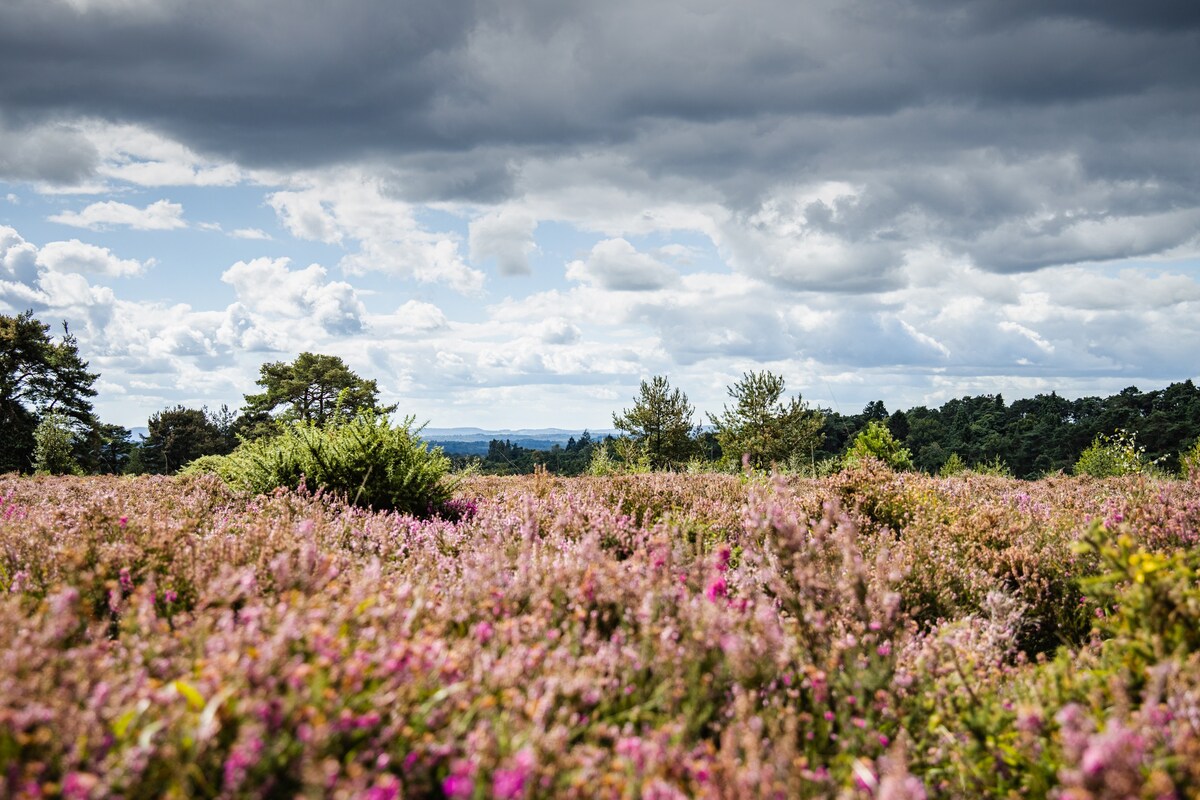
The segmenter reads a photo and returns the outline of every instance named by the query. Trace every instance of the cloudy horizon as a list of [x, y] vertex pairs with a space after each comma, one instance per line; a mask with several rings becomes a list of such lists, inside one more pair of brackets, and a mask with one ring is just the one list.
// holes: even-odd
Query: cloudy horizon
[[382, 399], [438, 427], [603, 429], [650, 375], [667, 374], [701, 412], [720, 412], [728, 386], [747, 370], [773, 369], [810, 403], [852, 414], [878, 398], [894, 411], [980, 393], [1107, 395], [1134, 384], [1146, 391], [1200, 375], [1200, 4], [1180, 0], [1137, 3], [1005, 0], [786, 0], [507, 4], [289, 0], [9, 0], [0, 7], [0, 314], [29, 310], [56, 329], [66, 319], [99, 380], [96, 407], [103, 421], [136, 427], [167, 405], [239, 406], [263, 364], [310, 351], [339, 355], [362, 376], [379, 380]]

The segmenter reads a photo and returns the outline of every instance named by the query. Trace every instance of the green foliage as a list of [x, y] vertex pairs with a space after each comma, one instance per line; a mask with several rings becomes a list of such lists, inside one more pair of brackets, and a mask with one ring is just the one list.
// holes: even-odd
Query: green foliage
[[184, 472], [191, 474], [212, 472], [232, 487], [265, 494], [279, 487], [319, 489], [345, 497], [352, 504], [425, 516], [438, 510], [450, 497], [454, 486], [449, 476], [450, 462], [438, 447], [430, 451], [409, 416], [401, 425], [393, 426], [386, 417], [367, 409], [349, 420], [332, 420], [324, 424], [299, 420], [289, 423], [277, 437], [246, 441], [228, 456], [200, 459]]
[[91, 399], [97, 393], [92, 386], [98, 375], [87, 371], [88, 364], [79, 357], [77, 342], [64, 325], [64, 335], [58, 343], [51, 340], [48, 326], [33, 318], [31, 310], [15, 316], [0, 315], [0, 471], [29, 469], [35, 445], [33, 433], [39, 418], [48, 412], [58, 412], [84, 426], [93, 422]]
[[[657, 470], [674, 468], [686, 463], [696, 449], [692, 419], [695, 412], [686, 395], [678, 389], [672, 390], [666, 376], [654, 376], [650, 382], [642, 381], [634, 407], [613, 415], [613, 426], [628, 433], [647, 459], [649, 469]], [[621, 454], [627, 463], [635, 463], [635, 459], [625, 454]]]
[[939, 477], [951, 477], [966, 472], [968, 468], [966, 464], [957, 453], [951, 453], [950, 456], [938, 471]]
[[206, 455], [218, 455], [228, 452], [226, 439], [215, 422], [209, 416], [206, 409], [191, 409], [181, 405], [155, 413], [148, 419], [148, 434], [143, 442], [139, 456], [140, 466], [146, 471], [158, 474], [173, 474], [193, 460]]
[[81, 474], [81, 470], [72, 455], [74, 435], [67, 417], [62, 414], [52, 412], [45, 415], [35, 430], [34, 468], [35, 472], [45, 474]]
[[909, 470], [914, 469], [910, 451], [897, 441], [885, 423], [873, 420], [855, 439], [846, 454], [845, 461], [847, 465], [852, 465], [869, 458], [877, 459], [893, 470]]
[[592, 450], [592, 454], [586, 474], [593, 476], [610, 476], [622, 473], [622, 465], [610, 452], [608, 442], [603, 442]]
[[1082, 454], [1074, 466], [1075, 475], [1086, 475], [1096, 478], [1116, 477], [1137, 474], [1148, 474], [1155, 470], [1155, 464], [1145, 456], [1145, 448], [1136, 443], [1136, 433], [1130, 433], [1124, 430], [1119, 430], [1111, 435], [1099, 434]]
[[265, 389], [261, 394], [245, 395], [245, 415], [255, 423], [249, 427], [261, 426], [263, 415], [269, 415], [284, 407], [279, 417], [285, 421], [296, 420], [323, 424], [337, 415], [348, 418], [361, 411], [374, 411], [385, 414], [391, 413], [396, 407], [378, 407], [378, 387], [376, 381], [363, 379], [350, 370], [340, 357], [303, 352], [292, 362], [275, 362], [262, 365], [257, 383]]
[[815, 452], [823, 437], [824, 418], [820, 412], [810, 409], [798, 395], [786, 403], [780, 401], [786, 386], [784, 377], [767, 371], [759, 373], [752, 371], [744, 374], [741, 380], [728, 388], [728, 394], [736, 401], [733, 409], [726, 405], [721, 416], [708, 415], [717, 430], [717, 439], [726, 458], [740, 463], [743, 456], [748, 456], [751, 466], [761, 470], [775, 464], [782, 466], [804, 462], [811, 468], [815, 463]]
[[1200, 478], [1200, 439], [1197, 440], [1190, 449], [1180, 454], [1181, 473], [1184, 477], [1188, 477], [1194, 479]]
[[1013, 473], [1004, 460], [997, 456], [989, 460], [975, 464], [970, 470], [977, 474], [998, 477], [1013, 478]]

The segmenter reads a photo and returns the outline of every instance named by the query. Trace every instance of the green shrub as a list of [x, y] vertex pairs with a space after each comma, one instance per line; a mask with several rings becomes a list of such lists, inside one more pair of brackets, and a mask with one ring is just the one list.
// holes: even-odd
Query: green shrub
[[1181, 472], [1184, 477], [1200, 478], [1200, 439], [1198, 439], [1188, 451], [1181, 453], [1180, 458]]
[[265, 494], [279, 487], [294, 489], [303, 485], [341, 495], [355, 505], [422, 515], [438, 512], [450, 497], [455, 483], [449, 476], [450, 462], [438, 447], [432, 450], [418, 437], [420, 429], [414, 429], [412, 416], [394, 427], [386, 417], [367, 410], [349, 420], [321, 423], [296, 421], [285, 427], [279, 436], [244, 442], [229, 456], [200, 458], [185, 469], [185, 474], [214, 473], [234, 488]]
[[58, 413], [51, 412], [45, 415], [34, 431], [35, 448], [34, 453], [34, 470], [39, 473], [79, 475], [83, 473], [72, 454], [74, 436], [67, 417]]
[[1008, 478], [1014, 477], [1012, 471], [1000, 456], [995, 456], [993, 459], [975, 464], [970, 470], [976, 474], [990, 476]]
[[845, 455], [844, 461], [847, 466], [851, 466], [869, 458], [875, 458], [894, 470], [912, 470], [914, 467], [911, 456], [911, 452], [898, 441], [884, 423], [872, 420], [856, 437]]
[[950, 456], [942, 466], [938, 473], [940, 477], [951, 477], [966, 472], [968, 468], [964, 460], [955, 452], [950, 454]]
[[1137, 474], [1148, 474], [1156, 471], [1156, 463], [1145, 457], [1145, 448], [1136, 444], [1136, 434], [1119, 429], [1112, 435], [1099, 434], [1081, 455], [1074, 467], [1074, 474], [1079, 475], [1086, 475], [1097, 478], [1114, 477]]

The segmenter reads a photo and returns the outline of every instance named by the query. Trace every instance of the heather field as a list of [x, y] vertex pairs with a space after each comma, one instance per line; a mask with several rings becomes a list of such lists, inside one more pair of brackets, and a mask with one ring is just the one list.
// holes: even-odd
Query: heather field
[[0, 477], [0, 797], [297, 797], [392, 798], [957, 797], [1169, 798], [1200, 794], [1200, 481], [1138, 477], [1102, 480], [1059, 477], [1030, 482], [978, 475], [939, 479], [867, 465], [821, 480], [759, 476], [655, 474], [591, 478], [467, 478], [445, 520], [369, 512], [311, 493], [237, 494], [213, 478]]

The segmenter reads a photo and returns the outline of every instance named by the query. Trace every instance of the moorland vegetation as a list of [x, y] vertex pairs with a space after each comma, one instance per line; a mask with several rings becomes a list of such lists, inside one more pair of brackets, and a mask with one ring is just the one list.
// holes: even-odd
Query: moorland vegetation
[[[262, 388], [240, 413], [171, 408], [152, 418], [151, 437], [123, 456], [90, 411], [93, 376], [68, 333], [58, 342], [26, 314], [3, 322], [5, 458], [39, 474], [0, 474], [0, 796], [17, 798], [204, 797], [531, 798], [535, 797], [1152, 798], [1200, 796], [1200, 447], [1191, 381], [1144, 395], [1132, 389], [1104, 402], [962, 400], [933, 413], [890, 414], [872, 403], [851, 438], [829, 450], [844, 420], [785, 396], [782, 377], [751, 372], [729, 389], [732, 403], [700, 429], [686, 395], [660, 376], [643, 383], [633, 407], [613, 416], [624, 437], [586, 442], [588, 476], [497, 476], [461, 470], [377, 402], [377, 388], [334, 359], [309, 354], [262, 368]], [[1038, 437], [1070, 468], [1023, 481], [995, 447], [995, 430]], [[936, 423], [960, 438], [934, 471], [917, 432]], [[139, 465], [179, 475], [81, 475]], [[1051, 431], [1069, 431], [1079, 449], [1054, 450]]]

